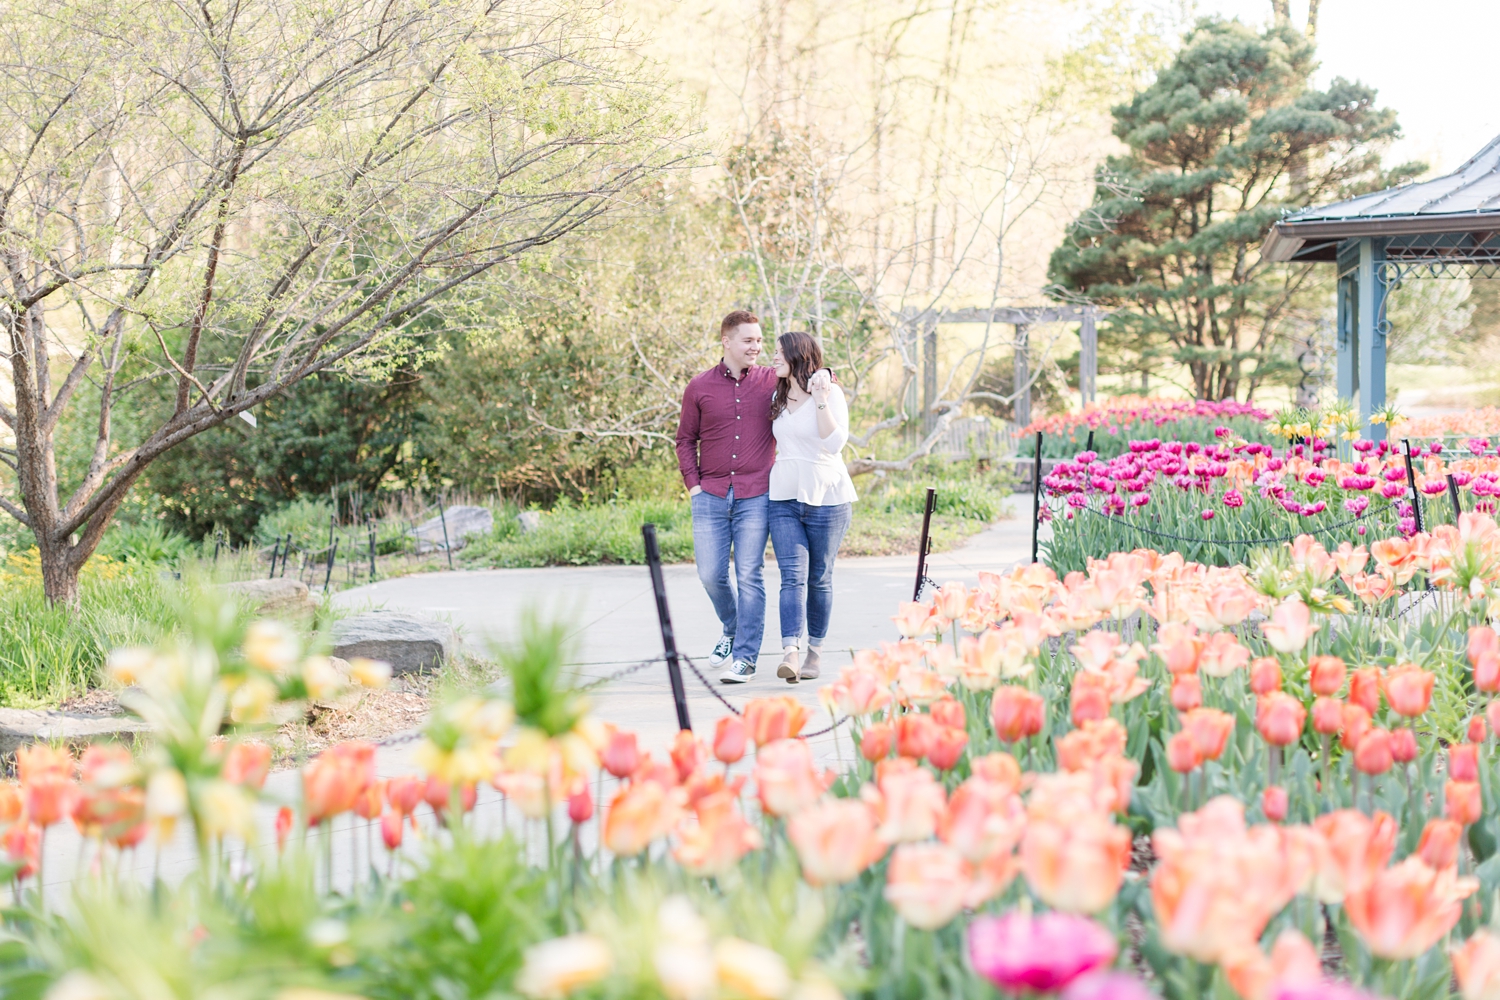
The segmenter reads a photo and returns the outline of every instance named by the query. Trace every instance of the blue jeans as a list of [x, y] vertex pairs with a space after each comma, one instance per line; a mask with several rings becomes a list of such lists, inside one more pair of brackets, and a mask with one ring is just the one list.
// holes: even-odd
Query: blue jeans
[[[734, 636], [733, 659], [756, 664], [763, 636], [766, 599], [763, 572], [764, 557], [768, 534], [768, 494], [736, 500], [732, 486], [724, 499], [703, 491], [691, 497], [691, 505], [696, 567], [701, 581], [721, 622], [724, 636]], [[729, 569], [732, 548], [736, 580], [731, 582]]]
[[781, 578], [779, 606], [783, 647], [799, 643], [805, 620], [810, 646], [820, 646], [827, 634], [831, 614], [833, 569], [838, 548], [851, 522], [852, 507], [850, 503], [825, 506], [809, 505], [796, 500], [770, 502], [770, 535]]

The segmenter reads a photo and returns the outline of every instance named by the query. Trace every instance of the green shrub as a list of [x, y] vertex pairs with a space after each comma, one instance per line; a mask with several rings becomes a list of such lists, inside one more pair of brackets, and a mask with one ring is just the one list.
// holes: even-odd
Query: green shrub
[[641, 528], [644, 522], [655, 522], [663, 560], [671, 563], [691, 560], [693, 551], [690, 507], [685, 501], [619, 501], [587, 507], [561, 502], [551, 511], [542, 513], [539, 528], [522, 534], [513, 515], [496, 516], [496, 530], [490, 537], [473, 540], [456, 555], [469, 567], [530, 567], [554, 565], [634, 564], [645, 562]]
[[199, 546], [185, 535], [165, 529], [158, 521], [136, 524], [118, 524], [111, 527], [102, 540], [97, 553], [127, 563], [149, 566], [177, 566], [183, 559], [197, 554]]
[[301, 498], [266, 514], [257, 522], [254, 533], [255, 540], [259, 545], [272, 546], [279, 539], [283, 539], [290, 533], [293, 537], [293, 544], [300, 548], [320, 549], [328, 544], [329, 527], [334, 513], [330, 502], [322, 497], [315, 499]]

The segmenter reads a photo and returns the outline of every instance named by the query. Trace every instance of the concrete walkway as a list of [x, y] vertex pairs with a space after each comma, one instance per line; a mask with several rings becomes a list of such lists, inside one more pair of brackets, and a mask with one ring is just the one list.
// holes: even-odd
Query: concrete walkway
[[[379, 607], [448, 617], [475, 650], [514, 638], [521, 611], [529, 606], [575, 621], [573, 666], [581, 677], [599, 678], [662, 652], [648, 572], [644, 566], [528, 569], [435, 573], [394, 579], [338, 593], [335, 603], [351, 610]], [[808, 731], [826, 727], [831, 720], [818, 704], [817, 693], [850, 659], [852, 651], [897, 638], [890, 619], [900, 602], [910, 600], [915, 576], [915, 556], [850, 558], [837, 563], [832, 628], [825, 649], [823, 679], [791, 686], [773, 676], [780, 657], [776, 564], [767, 563], [768, 612], [759, 676], [746, 686], [712, 686], [738, 707], [750, 698], [790, 692], [811, 709]], [[665, 664], [656, 664], [601, 687], [593, 697], [597, 716], [638, 734], [643, 748], [662, 756], [677, 730]], [[1029, 498], [1014, 497], [1012, 507], [1019, 515], [990, 527], [956, 550], [930, 557], [930, 577], [940, 584], [953, 579], [974, 584], [980, 570], [1003, 571], [1030, 559]], [[671, 611], [680, 649], [703, 663], [721, 630], [691, 563], [664, 568]], [[366, 822], [347, 815], [334, 822], [334, 884], [346, 888], [374, 866], [384, 871], [390, 859]], [[46, 893], [50, 906], [66, 907], [72, 880], [93, 866], [94, 858], [70, 823], [52, 827], [46, 841]], [[120, 872], [146, 883], [155, 871], [171, 882], [183, 877], [194, 866], [194, 849], [183, 828], [174, 841], [157, 850], [150, 842], [120, 859]], [[273, 829], [276, 804], [296, 802], [301, 792], [294, 770], [271, 774], [257, 819], [260, 835], [253, 849], [267, 856], [276, 850]], [[689, 672], [685, 682], [694, 729], [707, 737], [728, 709]], [[478, 830], [525, 829], [515, 809], [507, 809], [497, 791], [481, 787], [473, 821]], [[381, 778], [413, 773], [415, 742], [396, 737], [378, 750], [377, 769]], [[855, 751], [846, 728], [810, 740], [823, 767], [846, 766]], [[582, 829], [586, 846], [598, 834], [596, 821]], [[531, 829], [530, 846], [542, 851], [539, 833]], [[602, 785], [604, 800], [614, 793], [614, 780]], [[232, 859], [244, 855], [243, 847], [227, 851]], [[735, 770], [747, 770], [752, 762], [746, 759]]]

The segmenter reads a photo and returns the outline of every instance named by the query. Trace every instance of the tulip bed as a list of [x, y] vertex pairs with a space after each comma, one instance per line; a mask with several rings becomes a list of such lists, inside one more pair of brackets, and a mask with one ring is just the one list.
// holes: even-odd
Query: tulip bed
[[1053, 415], [1032, 422], [1016, 433], [1020, 453], [1030, 455], [1035, 433], [1043, 433], [1043, 459], [1068, 458], [1087, 445], [1091, 434], [1094, 454], [1107, 459], [1127, 452], [1131, 441], [1143, 436], [1166, 436], [1183, 442], [1213, 443], [1215, 428], [1226, 427], [1245, 440], [1268, 443], [1276, 439], [1264, 424], [1272, 415], [1252, 404], [1234, 401], [1178, 400], [1150, 397], [1120, 397], [1090, 404], [1079, 412]]
[[1126, 453], [1107, 461], [1088, 451], [1056, 466], [1044, 480], [1048, 502], [1041, 515], [1052, 524], [1052, 537], [1046, 545], [1046, 561], [1060, 574], [1084, 569], [1092, 554], [1146, 547], [1178, 551], [1191, 560], [1222, 566], [1252, 561], [1263, 542], [1311, 532], [1331, 547], [1345, 540], [1353, 544], [1398, 531], [1410, 537], [1418, 529], [1415, 506], [1420, 506], [1423, 527], [1456, 521], [1447, 482], [1451, 475], [1462, 509], [1494, 514], [1500, 491], [1500, 450], [1487, 439], [1471, 437], [1459, 448], [1447, 448], [1439, 441], [1413, 447], [1411, 475], [1418, 493], [1412, 498], [1405, 453], [1386, 442], [1356, 441], [1339, 446], [1315, 436], [1283, 449], [1237, 437], [1227, 426], [1220, 426], [1212, 444], [1154, 439], [1130, 441]]
[[[562, 680], [564, 626], [531, 621], [503, 659], [510, 686], [453, 700], [434, 713], [415, 756], [423, 775], [377, 781], [371, 744], [342, 743], [304, 765], [293, 799], [276, 803], [275, 847], [255, 848], [270, 752], [253, 737], [280, 704], [335, 697], [342, 680], [279, 626], [261, 623], [238, 635], [229, 617], [206, 614], [172, 648], [119, 651], [110, 662], [126, 703], [155, 726], [154, 744], [139, 757], [117, 748], [22, 750], [16, 783], [0, 786], [3, 842], [19, 892], [0, 939], [0, 989], [7, 995], [70, 998], [166, 996], [623, 998], [793, 1000], [1061, 995], [1065, 998], [1391, 998], [1494, 997], [1500, 989], [1500, 816], [1494, 728], [1500, 721], [1500, 527], [1472, 512], [1455, 524], [1329, 551], [1305, 534], [1255, 566], [1212, 567], [1148, 549], [1116, 553], [1062, 579], [1040, 563], [939, 589], [931, 602], [903, 604], [893, 618], [904, 640], [861, 652], [823, 691], [843, 769], [820, 768], [803, 705], [787, 695], [753, 700], [705, 737], [683, 731], [662, 758], [642, 751], [635, 736], [593, 721], [585, 694]], [[39, 840], [70, 821], [94, 844], [69, 906], [50, 912], [36, 891]], [[200, 862], [183, 883], [140, 888], [115, 873], [122, 855], [185, 824]], [[498, 788], [512, 821], [501, 832], [472, 813], [481, 786]], [[332, 862], [335, 843], [366, 859], [350, 877]], [[358, 663], [354, 678], [379, 684], [380, 665]]]

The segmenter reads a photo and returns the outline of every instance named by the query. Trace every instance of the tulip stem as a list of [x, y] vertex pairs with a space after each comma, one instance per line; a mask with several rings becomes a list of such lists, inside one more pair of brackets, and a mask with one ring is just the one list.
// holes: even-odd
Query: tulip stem
[[1331, 751], [1331, 742], [1329, 734], [1325, 733], [1321, 735], [1321, 749], [1320, 756], [1322, 792], [1325, 799], [1331, 795], [1330, 771], [1329, 762]]

